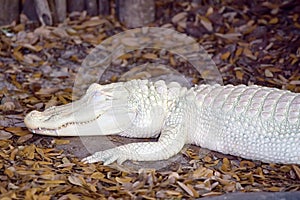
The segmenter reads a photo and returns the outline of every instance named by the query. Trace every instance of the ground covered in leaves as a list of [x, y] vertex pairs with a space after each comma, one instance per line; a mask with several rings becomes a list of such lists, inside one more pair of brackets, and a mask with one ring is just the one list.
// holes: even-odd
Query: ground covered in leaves
[[[298, 165], [282, 165], [261, 163], [221, 154], [192, 146], [186, 147], [182, 152], [182, 158], [161, 169], [145, 170], [125, 170], [121, 168], [104, 166], [100, 163], [87, 165], [80, 162], [80, 158], [72, 154], [72, 150], [67, 145], [72, 143], [72, 139], [35, 136], [26, 129], [23, 120], [25, 114], [34, 109], [41, 110], [50, 106], [68, 103], [72, 100], [72, 88], [76, 74], [85, 56], [98, 44], [108, 37], [126, 30], [113, 16], [91, 18], [82, 13], [72, 13], [66, 22], [53, 27], [36, 27], [23, 16], [20, 25], [0, 27], [0, 113], [0, 172], [0, 199], [99, 199], [103, 197], [111, 199], [118, 198], [186, 198], [216, 195], [238, 191], [245, 192], [268, 191], [300, 191], [300, 169]], [[171, 28], [194, 37], [211, 55], [221, 73], [225, 84], [257, 84], [300, 92], [300, 15], [300, 4], [296, 1], [237, 1], [222, 1], [215, 5], [207, 1], [199, 1], [199, 4], [189, 2], [157, 1], [156, 21], [151, 26]], [[162, 59], [175, 69], [184, 74], [191, 83], [201, 83], [201, 77], [191, 68], [170, 54], [160, 54], [155, 51], [135, 51], [120, 58], [102, 78], [101, 82], [113, 82], [127, 77], [150, 78], [153, 70], [142, 73], [136, 70], [134, 63], [155, 63]], [[157, 70], [155, 75], [166, 71]], [[63, 144], [67, 147], [62, 150]]]

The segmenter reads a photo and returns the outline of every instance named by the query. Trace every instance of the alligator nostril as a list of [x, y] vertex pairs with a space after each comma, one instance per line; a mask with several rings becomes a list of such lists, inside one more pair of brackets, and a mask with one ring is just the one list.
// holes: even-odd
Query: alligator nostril
[[41, 115], [39, 114], [43, 113], [35, 110], [33, 111], [32, 111], [28, 114], [31, 116]]
[[24, 121], [25, 125], [28, 126], [32, 120], [33, 120], [39, 115], [40, 115], [41, 112], [35, 110], [33, 111], [32, 111], [25, 116]]

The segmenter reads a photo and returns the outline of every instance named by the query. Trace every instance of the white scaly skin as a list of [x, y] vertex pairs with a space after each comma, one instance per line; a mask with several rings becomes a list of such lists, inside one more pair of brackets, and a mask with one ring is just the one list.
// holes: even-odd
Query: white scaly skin
[[88, 163], [103, 161], [105, 165], [116, 161], [120, 164], [126, 160], [149, 161], [166, 159], [178, 153], [185, 144], [193, 144], [223, 153], [266, 162], [283, 163], [287, 164], [292, 163], [300, 164], [300, 95], [289, 91], [257, 86], [207, 85], [200, 85], [188, 90], [174, 82], [167, 85], [162, 81], [152, 83], [145, 80], [134, 80], [128, 82], [105, 85], [92, 84], [85, 95], [79, 100], [67, 105], [49, 108], [43, 112], [33, 111], [26, 116], [24, 121], [27, 127], [33, 132], [40, 134], [58, 136], [107, 135], [116, 134], [129, 137], [144, 138], [160, 135], [157, 142], [144, 142], [128, 144], [96, 153], [82, 160]]

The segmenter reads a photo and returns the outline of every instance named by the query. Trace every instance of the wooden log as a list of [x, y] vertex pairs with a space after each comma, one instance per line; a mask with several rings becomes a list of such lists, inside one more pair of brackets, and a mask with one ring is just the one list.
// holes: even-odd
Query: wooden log
[[86, 0], [85, 3], [86, 3], [85, 8], [86, 6], [87, 14], [90, 16], [94, 16], [98, 15], [98, 11], [97, 0]]
[[19, 20], [20, 7], [19, 6], [19, 0], [1, 0], [0, 13], [0, 25], [5, 25], [9, 24], [14, 21], [18, 22]]
[[131, 28], [141, 27], [148, 24], [153, 21], [154, 21], [155, 17], [155, 7], [154, 0], [116, 0], [117, 15], [121, 23], [123, 23], [126, 27]]
[[43, 24], [41, 25], [52, 25], [53, 23], [53, 22], [49, 6], [47, 0], [34, 0], [34, 4], [38, 17], [39, 21]]
[[109, 15], [110, 13], [110, 1], [108, 0], [98, 0], [98, 4], [99, 12], [97, 12], [101, 15], [106, 16], [104, 15]]

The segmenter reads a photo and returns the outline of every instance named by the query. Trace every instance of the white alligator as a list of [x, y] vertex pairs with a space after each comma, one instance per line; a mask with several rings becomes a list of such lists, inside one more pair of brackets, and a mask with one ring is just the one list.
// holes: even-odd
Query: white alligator
[[175, 82], [167, 84], [163, 81], [152, 82], [145, 80], [131, 80], [133, 81], [114, 83], [106, 85], [92, 84], [81, 99], [66, 105], [51, 107], [42, 112], [32, 111], [25, 118], [25, 125], [34, 133], [53, 136], [111, 135], [119, 135], [129, 137], [142, 138], [155, 137], [159, 136], [157, 142], [147, 142], [131, 143], [96, 153], [82, 160], [87, 163], [102, 161], [107, 165], [115, 161], [121, 163], [126, 160], [147, 161], [161, 160], [166, 159], [178, 153], [185, 144], [194, 144], [212, 150], [245, 158], [267, 162], [288, 164], [293, 163], [300, 164], [300, 94], [278, 89], [258, 86], [232, 85], [201, 85], [188, 89]]

